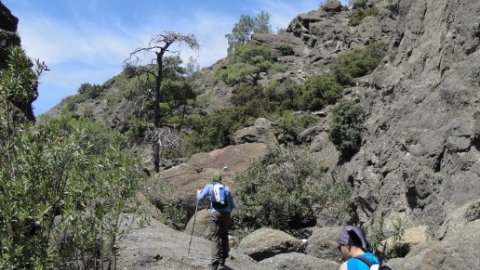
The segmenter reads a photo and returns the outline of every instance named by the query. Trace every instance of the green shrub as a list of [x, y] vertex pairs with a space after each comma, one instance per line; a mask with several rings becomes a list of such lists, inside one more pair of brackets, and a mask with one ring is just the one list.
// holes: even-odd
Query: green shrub
[[317, 197], [316, 188], [324, 171], [323, 167], [303, 152], [292, 152], [278, 148], [271, 148], [262, 160], [255, 163], [251, 168], [235, 177], [237, 188], [235, 196], [238, 206], [235, 217], [236, 228], [257, 228], [265, 226], [281, 229], [300, 228], [314, 225], [316, 220], [312, 207]]
[[125, 63], [127, 64], [124, 64], [122, 74], [126, 76], [127, 78], [131, 78], [137, 75], [137, 70], [138, 70], [137, 66], [134, 65], [129, 63]]
[[214, 76], [215, 80], [223, 80], [228, 85], [232, 86], [241, 82], [256, 85], [258, 81], [263, 73], [272, 73], [285, 70], [284, 69], [283, 65], [276, 63], [276, 60], [272, 57], [271, 49], [265, 46], [250, 44], [240, 45], [235, 48], [233, 55], [229, 56], [227, 65], [224, 68], [217, 70]]
[[343, 101], [338, 103], [334, 109], [332, 114], [332, 118], [330, 126], [330, 140], [335, 144], [337, 148], [346, 159], [352, 156], [361, 148], [361, 135], [365, 114], [360, 105], [352, 101]]
[[340, 55], [335, 61], [333, 65], [333, 71], [336, 79], [340, 84], [344, 85], [348, 85], [352, 84], [352, 78], [360, 77], [368, 74], [372, 72], [378, 65], [383, 58], [385, 54], [387, 49], [386, 44], [381, 42], [377, 42], [368, 45], [365, 49], [356, 49], [351, 52]]
[[296, 110], [300, 109], [301, 105], [301, 99], [304, 91], [303, 86], [297, 83], [291, 79], [287, 79], [283, 81], [271, 81], [264, 91], [266, 100], [263, 104], [268, 106], [268, 111], [271, 112], [287, 110]]
[[148, 185], [143, 186], [144, 192], [147, 196], [148, 200], [160, 210], [160, 213], [158, 217], [160, 221], [168, 226], [177, 230], [183, 230], [188, 222], [186, 210], [180, 204], [175, 196], [175, 190], [174, 185], [162, 179], [156, 178], [151, 178], [155, 181], [151, 182], [149, 180]]
[[318, 117], [316, 116], [307, 114], [307, 115], [296, 116], [289, 112], [287, 112], [281, 117], [277, 120], [276, 135], [280, 143], [292, 143], [297, 144], [300, 142], [296, 139], [300, 133], [312, 124], [318, 121]]
[[365, 17], [372, 16], [377, 16], [378, 12], [378, 10], [374, 7], [369, 7], [367, 8], [359, 8], [352, 10], [349, 20], [348, 25], [351, 26], [356, 26], [360, 25], [362, 21]]
[[[397, 218], [392, 224], [393, 230], [386, 233], [384, 227], [384, 221], [382, 217], [378, 222], [376, 222], [373, 226], [369, 228], [368, 233], [370, 242], [375, 253], [385, 259], [397, 258], [406, 256], [410, 250], [410, 246], [404, 242], [404, 236], [405, 232], [404, 223], [403, 219]], [[391, 238], [391, 242], [390, 239], [387, 244], [387, 238]]]
[[187, 144], [186, 148], [189, 155], [199, 152], [206, 151], [210, 151], [216, 148], [224, 147], [231, 144], [231, 136], [234, 132], [243, 127], [246, 126], [248, 116], [244, 112], [242, 108], [228, 107], [219, 110], [205, 117], [196, 118], [197, 121], [193, 124], [193, 131], [190, 133], [185, 135], [185, 140]]
[[124, 232], [119, 227], [126, 211], [135, 211], [133, 199], [143, 175], [137, 160], [130, 154], [123, 151], [126, 145], [124, 138], [112, 132], [107, 128], [84, 118], [77, 120], [65, 116], [48, 122], [36, 130], [25, 129], [10, 141], [0, 143], [0, 151], [5, 154], [0, 165], [0, 231], [2, 237], [0, 244], [0, 269], [68, 269], [77, 268], [88, 269], [105, 267], [116, 260], [119, 238]]
[[244, 230], [249, 231], [262, 227], [271, 227], [284, 230], [295, 229], [313, 226], [316, 222], [317, 217], [314, 209], [321, 209], [325, 211], [337, 211], [336, 216], [343, 215], [343, 211], [348, 208], [350, 194], [342, 183], [334, 183], [325, 181], [322, 177], [326, 170], [323, 166], [306, 151], [299, 149], [295, 150], [276, 147], [269, 147], [265, 156], [260, 160], [254, 162], [250, 168], [244, 172], [237, 175], [234, 180], [237, 185], [235, 196], [237, 205], [236, 213], [234, 217], [234, 232], [241, 235]]
[[354, 9], [367, 8], [367, 6], [368, 0], [351, 0], [352, 8]]
[[294, 51], [292, 47], [287, 45], [282, 45], [277, 48], [276, 48], [280, 53], [283, 56], [294, 55]]
[[91, 99], [97, 98], [104, 90], [102, 86], [100, 85], [93, 84], [93, 85], [89, 83], [84, 83], [79, 87], [78, 92], [79, 94]]
[[324, 105], [329, 104], [334, 104], [342, 96], [343, 88], [337, 81], [335, 77], [331, 75], [327, 74], [314, 77], [308, 80], [305, 85], [305, 91], [303, 99], [304, 107], [307, 109], [314, 110], [321, 109]]

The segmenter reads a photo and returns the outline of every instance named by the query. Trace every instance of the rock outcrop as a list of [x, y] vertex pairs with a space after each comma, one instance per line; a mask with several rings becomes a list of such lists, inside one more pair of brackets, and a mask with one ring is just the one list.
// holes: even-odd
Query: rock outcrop
[[429, 0], [425, 1], [396, 1], [399, 7], [395, 31], [391, 33], [389, 51], [383, 62], [372, 75], [370, 83], [364, 83], [361, 104], [368, 113], [361, 151], [350, 161], [337, 168], [340, 177], [347, 180], [355, 190], [357, 219], [359, 223], [370, 223], [382, 217], [390, 221], [400, 217], [407, 222], [407, 226], [428, 225], [434, 236], [438, 236], [439, 225], [445, 221], [446, 216], [457, 208], [478, 198], [480, 193], [479, 154], [477, 127], [480, 96], [480, 87], [478, 81], [480, 66], [480, 54], [477, 50], [480, 35], [479, 20], [480, 2], [472, 0], [458, 2]]
[[[211, 182], [212, 174], [216, 171], [221, 171], [224, 182], [229, 185], [232, 190], [235, 190], [235, 185], [231, 180], [232, 176], [236, 173], [247, 169], [252, 161], [264, 155], [266, 151], [266, 145], [261, 143], [248, 143], [250, 144], [233, 145], [222, 149], [218, 149], [207, 153], [200, 153], [192, 156], [187, 162], [171, 168], [160, 173], [159, 177], [173, 184], [175, 188], [175, 196], [177, 197], [179, 204], [183, 206], [187, 211], [189, 217], [193, 215], [196, 202], [195, 195], [197, 190], [203, 188], [206, 184]], [[206, 204], [202, 204], [200, 209], [206, 207]]]
[[20, 46], [20, 39], [16, 32], [17, 30], [18, 20], [4, 4], [0, 2], [0, 70], [6, 67], [6, 61], [8, 57], [8, 51], [11, 46]]
[[281, 231], [268, 228], [263, 228], [253, 232], [240, 241], [238, 248], [239, 250], [248, 255], [257, 261], [263, 260], [281, 253], [296, 252], [302, 251], [304, 248], [301, 241], [286, 233]]

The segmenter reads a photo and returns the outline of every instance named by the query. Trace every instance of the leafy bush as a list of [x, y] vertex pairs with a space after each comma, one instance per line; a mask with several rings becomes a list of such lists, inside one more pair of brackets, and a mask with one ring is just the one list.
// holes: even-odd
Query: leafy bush
[[125, 140], [118, 135], [113, 134], [109, 129], [84, 118], [77, 120], [65, 116], [40, 126], [37, 131], [25, 129], [9, 141], [0, 143], [0, 151], [4, 154], [0, 163], [0, 228], [2, 238], [0, 242], [0, 269], [43, 269], [102, 268], [116, 261], [119, 237], [123, 234], [120, 226], [124, 212], [130, 207], [139, 182], [144, 178], [140, 168], [133, 156], [121, 150], [125, 148]]
[[348, 25], [352, 26], [356, 26], [361, 24], [362, 20], [366, 17], [371, 16], [377, 16], [378, 12], [378, 10], [374, 7], [369, 7], [365, 8], [361, 7], [363, 8], [358, 8], [353, 10], [350, 16], [349, 20]]
[[353, 9], [366, 8], [367, 6], [368, 0], [351, 0], [352, 7]]
[[122, 74], [126, 76], [127, 78], [131, 78], [135, 76], [137, 73], [138, 68], [134, 65], [130, 63], [126, 63], [125, 65], [124, 63]]
[[315, 110], [320, 109], [327, 104], [334, 104], [342, 95], [343, 89], [341, 85], [337, 82], [335, 77], [327, 74], [314, 77], [310, 79], [306, 82], [305, 88], [304, 101], [303, 99], [304, 107], [307, 109]]
[[276, 135], [280, 143], [292, 143], [296, 144], [300, 142], [297, 139], [299, 133], [312, 124], [318, 121], [318, 117], [316, 116], [307, 114], [307, 115], [296, 116], [289, 112], [280, 117], [277, 121]]
[[150, 182], [144, 186], [144, 192], [151, 203], [157, 207], [160, 211], [158, 218], [160, 221], [168, 226], [177, 230], [183, 230], [188, 222], [186, 210], [181, 206], [175, 197], [174, 186], [170, 183], [162, 179], [157, 178], [153, 178], [154, 182]]
[[269, 112], [288, 110], [296, 110], [300, 109], [301, 105], [301, 98], [304, 91], [303, 86], [297, 83], [291, 79], [287, 79], [283, 81], [273, 81], [264, 89], [266, 101], [263, 103], [269, 107]]
[[270, 47], [252, 44], [243, 45], [237, 46], [233, 54], [228, 59], [228, 63], [224, 68], [217, 71], [214, 76], [215, 80], [223, 80], [228, 85], [232, 86], [240, 82], [249, 83], [255, 86], [263, 73], [270, 73], [284, 70], [284, 67], [280, 64], [276, 63], [272, 55]]
[[98, 97], [103, 91], [104, 90], [102, 86], [100, 85], [93, 84], [93, 85], [89, 83], [84, 83], [79, 87], [78, 92], [79, 94], [87, 97], [93, 99]]
[[262, 159], [257, 161], [246, 171], [237, 175], [235, 181], [237, 188], [235, 196], [238, 207], [234, 219], [234, 228], [238, 234], [244, 229], [249, 230], [261, 227], [271, 227], [285, 230], [302, 228], [313, 225], [317, 222], [314, 208], [332, 208], [343, 209], [343, 203], [349, 204], [349, 193], [339, 192], [339, 185], [322, 180], [325, 169], [322, 165], [303, 150], [295, 150], [276, 147], [269, 147], [267, 153]]
[[185, 135], [185, 140], [187, 144], [186, 148], [189, 155], [203, 151], [209, 151], [218, 148], [225, 147], [231, 143], [231, 134], [235, 131], [246, 125], [247, 121], [247, 116], [241, 108], [231, 107], [226, 107], [228, 108], [221, 109], [205, 117], [198, 117], [193, 125], [193, 132]]
[[277, 48], [276, 48], [280, 53], [283, 56], [294, 55], [294, 51], [292, 47], [287, 45], [282, 45]]
[[354, 102], [349, 100], [350, 101], [343, 101], [337, 104], [333, 111], [330, 127], [330, 139], [336, 146], [338, 150], [342, 152], [342, 154], [346, 159], [352, 156], [361, 148], [361, 135], [365, 114], [362, 108]]
[[340, 55], [335, 61], [333, 65], [333, 71], [336, 79], [339, 83], [343, 85], [347, 85], [352, 84], [352, 78], [360, 77], [368, 74], [372, 72], [378, 65], [383, 58], [386, 52], [387, 47], [385, 43], [380, 42], [376, 42], [368, 45], [365, 49], [356, 49], [351, 52]]
[[[392, 224], [393, 230], [389, 232], [385, 232], [384, 223], [383, 217], [378, 221], [373, 226], [369, 228], [368, 233], [370, 242], [375, 253], [384, 259], [388, 259], [401, 257], [405, 257], [410, 250], [410, 246], [404, 242], [404, 235], [405, 233], [404, 222], [401, 218], [397, 218]], [[389, 236], [391, 240], [386, 240]]]
[[244, 227], [257, 228], [264, 226], [268, 226], [279, 229], [298, 228], [315, 225], [316, 219], [312, 208], [316, 195], [316, 187], [324, 170], [322, 166], [311, 159], [304, 153], [287, 151], [280, 148], [271, 148], [263, 160], [257, 162], [247, 171], [236, 176], [237, 189], [235, 197], [238, 205], [235, 217], [235, 222], [238, 228]]

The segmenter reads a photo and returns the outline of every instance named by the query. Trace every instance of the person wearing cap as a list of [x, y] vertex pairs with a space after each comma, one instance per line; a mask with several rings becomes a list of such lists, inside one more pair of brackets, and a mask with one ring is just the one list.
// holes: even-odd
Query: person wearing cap
[[336, 238], [336, 243], [338, 244], [338, 248], [342, 255], [344, 262], [340, 265], [339, 270], [369, 270], [370, 268], [367, 262], [370, 262], [370, 264], [379, 264], [380, 260], [372, 253], [370, 244], [367, 241], [365, 232], [361, 228], [354, 226], [344, 226], [340, 231]]
[[[210, 237], [212, 241], [212, 257], [210, 265], [211, 269], [224, 269], [226, 257], [228, 258], [229, 249], [228, 232], [231, 221], [231, 212], [235, 207], [235, 203], [228, 187], [222, 183], [222, 178], [220, 172], [215, 172], [212, 176], [212, 183], [207, 184], [202, 190], [197, 190], [197, 201], [202, 201], [209, 196], [210, 200]], [[213, 198], [214, 190], [217, 184], [221, 184], [225, 192], [227, 202], [225, 207], [214, 207]]]

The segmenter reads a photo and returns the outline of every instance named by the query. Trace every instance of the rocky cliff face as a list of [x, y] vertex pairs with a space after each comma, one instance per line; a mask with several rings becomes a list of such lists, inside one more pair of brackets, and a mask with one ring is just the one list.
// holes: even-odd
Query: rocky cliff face
[[9, 9], [0, 2], [0, 69], [5, 68], [6, 62], [8, 55], [8, 47], [15, 45], [20, 45], [20, 39], [16, 32], [17, 30], [18, 19], [12, 15]]
[[421, 1], [397, 1], [398, 11], [395, 30], [389, 39], [390, 49], [383, 62], [366, 82], [361, 83], [362, 103], [365, 110], [369, 112], [362, 149], [350, 162], [340, 166], [337, 170], [357, 191], [357, 216], [360, 222], [371, 222], [381, 217], [400, 217], [412, 224], [426, 223], [431, 227], [434, 237], [443, 237], [437, 230], [444, 221], [446, 216], [457, 208], [478, 198], [480, 191], [478, 184], [480, 175], [479, 150], [479, 90], [480, 54], [477, 50], [480, 34], [479, 16], [480, 12], [480, 1], [441, 1], [433, 0]]

